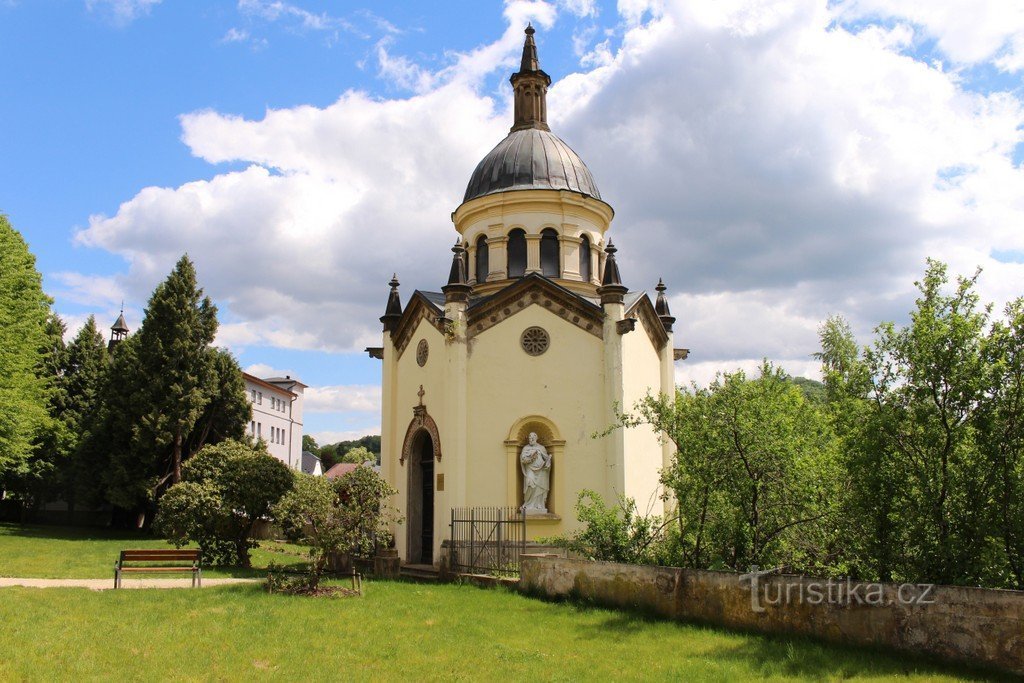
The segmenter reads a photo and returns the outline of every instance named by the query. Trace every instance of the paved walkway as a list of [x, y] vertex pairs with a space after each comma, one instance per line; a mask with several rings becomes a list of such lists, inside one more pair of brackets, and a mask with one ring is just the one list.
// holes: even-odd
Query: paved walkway
[[[87, 588], [93, 590], [113, 590], [113, 577], [106, 579], [51, 579], [29, 578], [12, 578], [0, 577], [0, 587], [8, 587], [15, 586], [41, 588], [59, 588], [74, 587]], [[157, 579], [142, 579], [122, 578], [122, 588], [130, 589], [149, 588], [191, 588], [191, 578]], [[261, 579], [241, 578], [202, 578], [202, 587], [208, 587], [233, 584], [259, 582]]]

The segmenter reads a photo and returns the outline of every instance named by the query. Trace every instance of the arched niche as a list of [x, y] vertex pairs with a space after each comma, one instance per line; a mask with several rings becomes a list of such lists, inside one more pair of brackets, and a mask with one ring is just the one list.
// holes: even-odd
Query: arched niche
[[519, 457], [522, 448], [528, 441], [528, 436], [532, 432], [537, 434], [538, 442], [545, 447], [552, 458], [548, 504], [549, 515], [530, 516], [530, 522], [557, 522], [565, 509], [564, 496], [565, 480], [563, 473], [567, 472], [567, 464], [564, 460], [565, 442], [555, 423], [545, 417], [537, 415], [529, 415], [516, 420], [511, 426], [504, 443], [506, 452], [507, 474], [507, 505], [518, 507], [523, 504], [523, 480]]

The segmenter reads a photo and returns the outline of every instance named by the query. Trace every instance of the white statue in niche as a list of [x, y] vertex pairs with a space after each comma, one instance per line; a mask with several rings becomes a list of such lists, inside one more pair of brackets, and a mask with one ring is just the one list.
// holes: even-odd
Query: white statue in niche
[[550, 474], [552, 459], [545, 447], [538, 443], [536, 433], [530, 432], [528, 439], [528, 444], [523, 447], [520, 456], [520, 462], [523, 475], [523, 484], [524, 502], [520, 509], [527, 514], [546, 514], [548, 510], [546, 505], [548, 493], [550, 488]]

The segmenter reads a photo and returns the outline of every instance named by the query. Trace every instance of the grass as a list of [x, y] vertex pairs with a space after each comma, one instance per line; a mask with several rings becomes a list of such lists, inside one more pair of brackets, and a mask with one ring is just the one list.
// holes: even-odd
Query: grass
[[[172, 548], [166, 541], [140, 532], [120, 532], [97, 528], [77, 527], [59, 527], [0, 523], [0, 577], [41, 578], [112, 578], [114, 563], [122, 549]], [[261, 540], [261, 547], [251, 551], [252, 569], [203, 567], [203, 575], [210, 577], [226, 576], [237, 577], [263, 576], [268, 563], [285, 564], [299, 564], [305, 560], [302, 546]]]
[[[363, 598], [331, 599], [268, 595], [256, 584], [189, 590], [90, 591], [83, 589], [0, 588], [0, 680], [104, 680], [115, 677], [133, 680], [281, 680], [302, 679], [549, 680], [822, 681], [991, 681], [983, 673], [940, 667], [922, 659], [826, 645], [803, 639], [771, 638], [644, 618], [639, 615], [569, 604], [544, 602], [501, 589], [367, 580]], [[106, 578], [118, 550], [128, 547], [165, 547], [165, 542], [136, 534], [78, 529], [0, 525], [0, 575], [66, 578]], [[286, 558], [299, 562], [299, 548], [277, 543], [284, 553], [263, 549], [253, 554], [255, 567]]]
[[395, 582], [366, 582], [364, 598], [328, 599], [267, 595], [255, 584], [195, 590], [145, 590], [94, 592], [81, 589], [0, 589], [0, 652], [0, 680], [85, 680], [109, 678], [179, 680], [393, 680], [662, 680], [709, 681], [782, 680], [935, 681], [984, 680], [975, 674], [945, 672], [917, 661], [820, 645], [806, 641], [773, 639], [653, 620], [611, 611], [537, 601], [505, 590], [453, 585], [423, 585]]

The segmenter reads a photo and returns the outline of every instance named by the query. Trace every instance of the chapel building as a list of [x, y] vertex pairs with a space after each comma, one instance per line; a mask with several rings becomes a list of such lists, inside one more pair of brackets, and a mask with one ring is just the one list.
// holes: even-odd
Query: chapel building
[[545, 96], [552, 79], [539, 66], [533, 27], [527, 27], [520, 70], [512, 75], [515, 120], [510, 132], [477, 166], [452, 220], [458, 236], [447, 283], [437, 292], [415, 290], [403, 308], [394, 277], [383, 322], [383, 347], [367, 350], [382, 360], [382, 475], [399, 491], [395, 503], [406, 518], [395, 534], [400, 557], [407, 563], [437, 564], [453, 508], [503, 506], [524, 509], [530, 539], [567, 533], [578, 527], [573, 508], [580, 490], [593, 489], [612, 505], [621, 494], [635, 499], [641, 512], [663, 513], [658, 471], [669, 462], [671, 451], [650, 428], [620, 429], [596, 437], [616, 421], [616, 408], [630, 408], [648, 393], [674, 392], [674, 360], [686, 357], [684, 349], [673, 349], [673, 317], [659, 279], [654, 302], [645, 291], [630, 291], [622, 280], [608, 233], [614, 214], [579, 155], [549, 130]]

